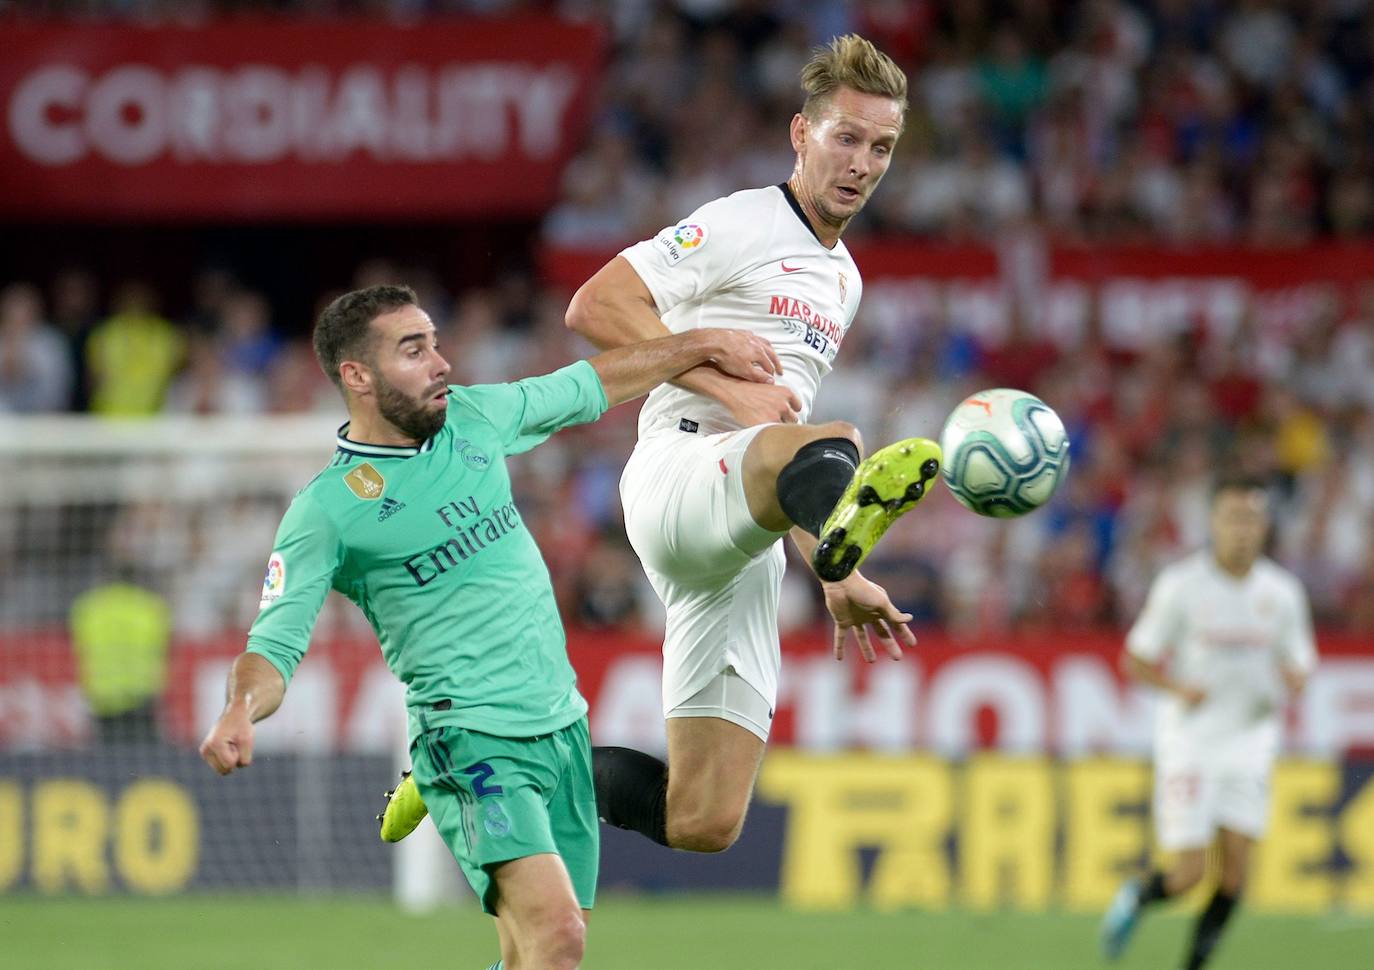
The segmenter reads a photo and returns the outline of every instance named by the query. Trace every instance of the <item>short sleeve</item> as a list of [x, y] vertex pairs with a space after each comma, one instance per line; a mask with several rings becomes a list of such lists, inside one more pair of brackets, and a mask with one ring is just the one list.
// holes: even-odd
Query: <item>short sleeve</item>
[[666, 227], [653, 237], [630, 246], [620, 253], [630, 264], [652, 295], [660, 316], [682, 303], [699, 298], [725, 285], [740, 270], [742, 258], [751, 251], [758, 251], [761, 245], [760, 226], [750, 224], [741, 204], [727, 197], [704, 205], [682, 221]]
[[294, 500], [281, 521], [264, 578], [259, 612], [249, 632], [247, 651], [262, 655], [278, 669], [288, 684], [307, 650], [313, 627], [343, 559], [342, 544], [336, 527], [318, 503], [306, 493], [300, 493]]
[[1317, 664], [1317, 655], [1310, 611], [1307, 597], [1300, 582], [1295, 578], [1290, 578], [1288, 583], [1289, 595], [1289, 607], [1286, 611], [1286, 620], [1280, 647], [1283, 665], [1305, 675], [1310, 674]]
[[496, 429], [507, 454], [519, 454], [534, 447], [562, 428], [594, 421], [606, 411], [608, 402], [598, 374], [589, 361], [581, 360], [548, 374], [505, 384], [455, 387], [453, 392]]
[[1174, 571], [1167, 570], [1158, 576], [1152, 586], [1144, 608], [1127, 635], [1126, 648], [1131, 655], [1149, 663], [1159, 663], [1179, 637], [1182, 628], [1183, 606], [1181, 599], [1181, 586]]

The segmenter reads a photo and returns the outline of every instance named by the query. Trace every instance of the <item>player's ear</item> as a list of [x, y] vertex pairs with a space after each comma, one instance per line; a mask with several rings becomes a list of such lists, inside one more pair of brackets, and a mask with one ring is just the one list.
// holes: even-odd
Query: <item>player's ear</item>
[[804, 158], [805, 154], [806, 138], [808, 121], [804, 115], [799, 112], [792, 119], [790, 127], [790, 138], [792, 146], [797, 153]]
[[355, 395], [369, 392], [371, 388], [372, 378], [371, 372], [367, 365], [359, 361], [344, 360], [340, 365], [340, 375], [344, 388]]

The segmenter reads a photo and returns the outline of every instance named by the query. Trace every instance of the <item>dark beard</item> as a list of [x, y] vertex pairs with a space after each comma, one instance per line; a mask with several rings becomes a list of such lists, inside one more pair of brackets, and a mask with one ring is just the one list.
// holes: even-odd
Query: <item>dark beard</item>
[[[422, 443], [437, 434], [446, 421], [446, 408], [431, 410], [422, 404], [418, 404], [398, 389], [378, 378], [375, 391], [378, 409], [381, 416], [408, 437]], [[426, 404], [432, 395], [426, 395], [423, 400]]]

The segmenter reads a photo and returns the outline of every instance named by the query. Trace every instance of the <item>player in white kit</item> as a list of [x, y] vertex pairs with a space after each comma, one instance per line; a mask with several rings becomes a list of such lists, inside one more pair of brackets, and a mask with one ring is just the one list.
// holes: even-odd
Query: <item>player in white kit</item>
[[724, 321], [767, 337], [784, 365], [776, 383], [750, 388], [709, 368], [698, 368], [652, 394], [641, 410], [638, 442], [620, 480], [627, 533], [667, 611], [662, 698], [668, 733], [668, 763], [625, 748], [597, 748], [593, 754], [601, 818], [676, 848], [707, 852], [727, 849], [740, 832], [770, 727], [780, 666], [777, 608], [785, 557], [780, 538], [789, 533], [824, 581], [825, 602], [836, 622], [836, 656], [853, 629], [865, 660], [880, 651], [895, 659], [916, 639], [884, 590], [851, 571], [892, 519], [915, 503], [938, 470], [939, 446], [922, 438], [891, 445], [860, 464], [860, 436], [849, 423], [806, 424], [820, 380], [828, 373], [858, 308], [862, 287], [859, 271], [840, 237], [886, 171], [905, 116], [906, 77], [892, 61], [863, 39], [850, 34], [817, 51], [801, 74], [808, 99], [789, 127], [797, 162], [788, 182], [719, 198], [614, 258], [581, 288], [570, 305], [567, 324], [602, 349]]
[[[628, 535], [667, 611], [663, 697], [672, 772], [658, 758], [620, 747], [593, 750], [601, 818], [677, 848], [719, 852], [734, 842], [741, 829], [773, 716], [780, 663], [777, 609], [784, 559], [781, 537], [789, 533], [823, 581], [826, 604], [836, 622], [834, 653], [840, 659], [851, 630], [869, 663], [880, 650], [895, 661], [916, 639], [885, 591], [853, 571], [892, 522], [916, 503], [939, 472], [940, 448], [925, 438], [897, 442], [861, 461], [861, 435], [849, 423], [805, 424], [820, 380], [829, 370], [860, 302], [861, 276], [840, 237], [886, 170], [905, 118], [906, 78], [896, 65], [864, 39], [849, 34], [818, 50], [801, 74], [808, 99], [789, 127], [797, 162], [788, 182], [716, 200], [614, 258], [577, 291], [568, 310], [567, 325], [604, 350], [724, 321], [769, 339], [784, 367], [774, 383], [748, 383], [711, 368], [696, 368], [649, 397], [640, 414], [639, 440], [620, 481]], [[385, 840], [403, 839], [427, 811], [412, 781], [406, 778], [379, 818]]]
[[1210, 523], [1212, 546], [1165, 569], [1155, 581], [1142, 614], [1128, 634], [1123, 663], [1129, 675], [1162, 689], [1155, 734], [1154, 820], [1159, 847], [1176, 855], [1173, 867], [1124, 883], [1102, 923], [1102, 946], [1108, 958], [1120, 955], [1146, 905], [1188, 891], [1203, 877], [1206, 849], [1219, 841], [1222, 865], [1218, 889], [1199, 919], [1185, 966], [1194, 970], [1207, 961], [1244, 885], [1252, 846], [1264, 833], [1268, 811], [1268, 781], [1280, 745], [1284, 699], [1299, 692], [1317, 661], [1308, 604], [1298, 579], [1262, 555], [1270, 520], [1267, 495], [1261, 482], [1236, 477], [1221, 481], [1214, 494]]

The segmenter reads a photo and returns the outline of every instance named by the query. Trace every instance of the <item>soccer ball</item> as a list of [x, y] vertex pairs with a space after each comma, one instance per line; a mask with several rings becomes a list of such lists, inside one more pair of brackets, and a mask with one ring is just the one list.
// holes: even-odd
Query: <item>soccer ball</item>
[[1044, 504], [1053, 494], [1069, 467], [1069, 443], [1061, 418], [1039, 398], [1022, 390], [999, 388], [981, 391], [960, 402], [946, 421], [939, 438], [944, 458], [943, 479], [960, 504], [981, 515], [1003, 518], [1020, 516]]

